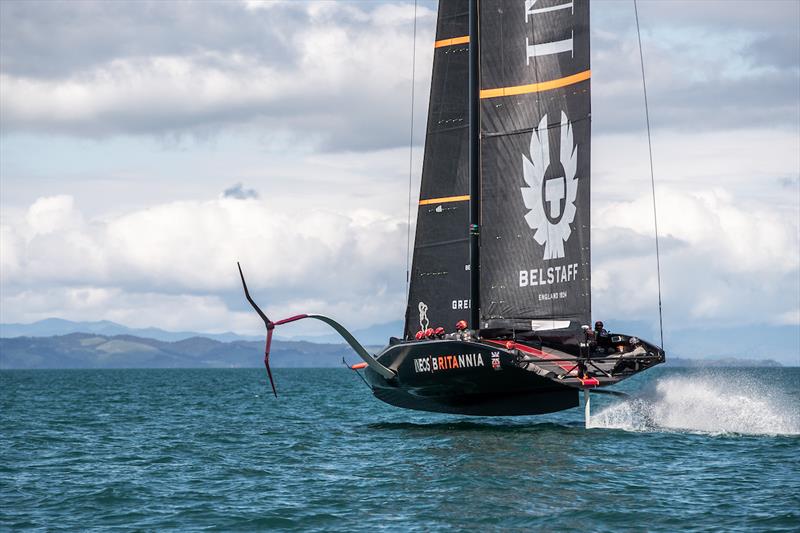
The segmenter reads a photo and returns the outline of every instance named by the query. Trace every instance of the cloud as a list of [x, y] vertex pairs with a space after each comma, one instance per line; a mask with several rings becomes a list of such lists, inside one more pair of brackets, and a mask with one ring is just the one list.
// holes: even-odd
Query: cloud
[[800, 308], [797, 308], [778, 315], [778, 322], [788, 325], [795, 325], [800, 326]]
[[[752, 4], [737, 3], [736, 9], [723, 9], [720, 2], [671, 2], [641, 2], [640, 17], [651, 120], [655, 128], [670, 128], [690, 132], [729, 129], [781, 128], [796, 131], [800, 115], [800, 40], [798, 3], [781, 1]], [[631, 2], [603, 2], [603, 10], [593, 10], [592, 59], [593, 118], [600, 129], [620, 132], [641, 127], [644, 117], [640, 60]]]
[[72, 197], [67, 195], [58, 195], [60, 196], [45, 197], [38, 200], [29, 208], [26, 219], [28, 228], [33, 235], [44, 235], [82, 225], [82, 220], [79, 213], [74, 210], [74, 201]]
[[246, 310], [231, 310], [223, 299], [214, 295], [170, 294], [151, 292], [128, 291], [118, 288], [75, 285], [69, 286], [48, 287], [17, 291], [4, 297], [3, 307], [24, 310], [24, 313], [12, 312], [8, 316], [23, 316], [26, 322], [58, 316], [67, 316], [76, 321], [94, 321], [100, 317], [132, 327], [149, 327], [154, 326], [173, 331], [225, 332], [231, 329], [261, 333], [263, 326], [259, 327], [259, 319]]
[[[211, 323], [210, 315], [219, 318], [219, 306], [230, 305], [232, 315], [221, 321], [219, 330], [236, 327], [236, 313], [247, 306], [241, 298], [236, 262], [241, 261], [253, 291], [268, 295], [267, 308], [288, 311], [340, 311], [342, 320], [371, 323], [392, 320], [403, 311], [406, 224], [376, 211], [358, 210], [347, 216], [330, 211], [312, 210], [301, 214], [255, 198], [237, 199], [223, 196], [215, 200], [175, 202], [123, 213], [104, 220], [85, 221], [69, 197], [40, 198], [29, 208], [25, 218], [2, 227], [2, 250], [0, 265], [3, 286], [2, 305], [3, 320], [30, 320], [64, 311], [63, 316], [87, 315], [87, 309], [104, 317], [103, 309], [111, 300], [121, 302], [119, 309], [109, 306], [109, 313], [119, 315], [127, 305], [140, 306], [141, 317], [155, 317], [146, 310], [157, 301], [192, 302], [200, 298], [205, 304], [174, 307], [175, 312], [193, 316], [198, 325]], [[47, 298], [28, 298], [32, 292], [60, 295], [42, 308]], [[158, 314], [158, 320], [172, 314], [164, 307]]]
[[[662, 186], [659, 190], [659, 218], [664, 306], [667, 322], [674, 329], [687, 328], [699, 319], [708, 325], [782, 324], [791, 319], [797, 307], [800, 290], [800, 243], [797, 238], [800, 227], [797, 217], [787, 217], [774, 211], [764, 202], [754, 201], [745, 207], [736, 205], [730, 194], [720, 189], [684, 191]], [[602, 252], [593, 256], [593, 298], [596, 314], [632, 320], [657, 317], [657, 292], [656, 263], [652, 221], [652, 199], [648, 194], [629, 201], [610, 202], [602, 206], [596, 217], [593, 248]]]
[[[0, 29], [0, 108], [3, 132], [58, 133], [96, 138], [123, 135], [207, 137], [228, 129], [251, 127], [290, 144], [301, 143], [330, 150], [366, 150], [406, 145], [409, 115], [414, 8], [411, 3], [343, 2], [118, 2], [3, 2]], [[653, 123], [656, 128], [703, 129], [770, 127], [795, 128], [800, 117], [800, 39], [797, 2], [740, 3], [735, 10], [720, 9], [720, 2], [653, 3], [640, 6]], [[595, 125], [620, 132], [639, 128], [642, 121], [641, 81], [633, 15], [630, 2], [605, 2], [602, 10], [592, 10]], [[424, 2], [418, 8], [416, 94], [425, 95], [429, 86], [436, 3]], [[418, 124], [424, 124], [424, 97], [414, 111]], [[415, 141], [422, 143], [422, 127]]]
[[[241, 295], [235, 263], [241, 261], [251, 288], [271, 313], [287, 314], [313, 311], [331, 314], [349, 324], [363, 326], [399, 319], [404, 309], [405, 222], [373, 210], [358, 210], [345, 214], [319, 209], [300, 212], [274, 201], [221, 197], [214, 200], [172, 202], [87, 221], [68, 196], [40, 198], [30, 206], [25, 217], [1, 227], [0, 271], [4, 289], [0, 304], [5, 321], [29, 321], [54, 315], [80, 319], [107, 318], [138, 326], [165, 324], [186, 329], [258, 331], [259, 322], [249, 315]], [[737, 205], [730, 194], [720, 189], [685, 190], [661, 186], [659, 196], [664, 306], [669, 325], [676, 330], [702, 320], [708, 324], [784, 324], [795, 320], [800, 290], [800, 222], [773, 211], [768, 203], [756, 200], [745, 206]], [[656, 317], [656, 277], [650, 196], [646, 194], [631, 199], [601, 202], [595, 210], [593, 238], [593, 298], [596, 316], [641, 320]]]
[[[74, 40], [91, 42], [90, 38], [55, 29], [50, 35], [51, 19], [40, 12], [41, 6], [9, 8], [7, 48], [0, 77], [0, 104], [4, 132], [50, 132], [99, 138], [118, 135], [210, 135], [222, 129], [256, 125], [270, 135], [329, 149], [376, 149], [406, 144], [410, 99], [413, 8], [410, 4], [336, 3], [289, 3], [267, 9], [248, 9], [246, 4], [200, 2], [193, 5], [159, 2], [150, 5], [151, 13], [143, 16], [139, 5], [115, 4], [77, 4], [71, 9], [61, 4], [58, 9], [69, 12], [95, 39], [92, 49], [107, 50], [97, 53], [70, 45]], [[434, 12], [421, 6], [417, 11], [422, 25], [419, 33], [420, 65], [430, 64]], [[58, 72], [36, 72], [26, 68], [28, 61], [43, 63], [45, 56], [72, 67]], [[33, 24], [41, 41], [25, 33], [24, 45], [13, 40], [19, 31], [12, 22]], [[115, 16], [125, 23], [120, 35], [92, 27]], [[163, 22], [153, 30], [151, 16], [167, 16], [176, 26], [176, 34]], [[425, 68], [416, 85], [422, 95], [430, 81]], [[150, 44], [130, 45], [130, 41], [145, 42], [151, 32], [158, 31]], [[33, 50], [44, 50], [43, 57], [29, 57]], [[178, 43], [182, 34], [193, 46]], [[134, 32], [137, 27], [147, 28], [143, 35]]]
[[242, 183], [238, 183], [226, 189], [222, 194], [223, 198], [246, 199], [257, 199], [258, 195], [257, 191], [253, 189], [245, 189]]
[[0, 56], [4, 72], [13, 76], [36, 79], [62, 79], [81, 72], [89, 72], [114, 61], [163, 56], [183, 57], [215, 50], [223, 56], [238, 54], [256, 57], [274, 66], [291, 65], [298, 59], [287, 33], [307, 22], [307, 4], [294, 2], [268, 2], [275, 8], [265, 12], [247, 9], [247, 4], [236, 2], [165, 2], [157, 0], [117, 0], [112, 3], [88, 1], [75, 2], [23, 1], [10, 0], [0, 3], [0, 33], [2, 41]]

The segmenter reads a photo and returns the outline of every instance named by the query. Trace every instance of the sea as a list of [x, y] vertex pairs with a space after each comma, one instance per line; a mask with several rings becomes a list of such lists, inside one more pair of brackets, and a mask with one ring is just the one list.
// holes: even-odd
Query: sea
[[631, 398], [594, 395], [589, 428], [585, 424], [583, 407], [544, 416], [476, 418], [400, 410], [377, 401], [355, 373], [347, 369], [274, 369], [279, 397], [273, 397], [262, 369], [72, 370], [0, 371], [0, 530], [301, 531], [800, 531], [800, 368], [708, 369], [657, 367], [616, 386]]

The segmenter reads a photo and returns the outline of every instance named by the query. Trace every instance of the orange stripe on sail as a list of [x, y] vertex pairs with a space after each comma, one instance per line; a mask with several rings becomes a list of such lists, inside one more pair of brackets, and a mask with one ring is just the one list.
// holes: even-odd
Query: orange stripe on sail
[[437, 48], [445, 47], [449, 46], [469, 43], [470, 39], [469, 36], [462, 36], [458, 37], [436, 41], [435, 40], [434, 47]]
[[480, 98], [483, 99], [516, 95], [540, 92], [550, 90], [575, 84], [588, 79], [591, 77], [591, 70], [587, 70], [576, 74], [553, 80], [532, 84], [492, 89], [484, 89], [480, 91]]
[[461, 196], [456, 196], [437, 198], [427, 199], [419, 201], [419, 205], [425, 205], [447, 203], [454, 202], [467, 201], [470, 199], [469, 195], [465, 195]]

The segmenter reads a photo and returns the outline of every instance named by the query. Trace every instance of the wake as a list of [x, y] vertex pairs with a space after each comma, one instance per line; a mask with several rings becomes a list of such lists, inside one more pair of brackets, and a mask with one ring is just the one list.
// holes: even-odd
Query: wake
[[702, 375], [698, 376], [676, 376], [660, 379], [642, 394], [612, 405], [592, 414], [590, 421], [590, 428], [620, 429], [630, 431], [655, 431], [664, 430], [698, 432], [714, 434], [771, 435], [800, 435], [800, 410], [797, 399], [784, 392], [770, 389], [771, 384], [748, 379], [730, 379], [730, 375], [724, 376]]

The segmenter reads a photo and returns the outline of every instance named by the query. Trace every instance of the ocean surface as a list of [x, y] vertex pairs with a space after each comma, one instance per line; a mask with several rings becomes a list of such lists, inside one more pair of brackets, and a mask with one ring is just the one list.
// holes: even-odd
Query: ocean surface
[[585, 428], [582, 407], [541, 417], [475, 418], [404, 411], [380, 403], [351, 371], [344, 369], [275, 369], [280, 397], [276, 400], [267, 389], [263, 369], [0, 371], [0, 530], [55, 529], [378, 531], [506, 530], [513, 531], [800, 531], [800, 369], [652, 369], [618, 386], [634, 395], [632, 400], [593, 396], [592, 428]]

